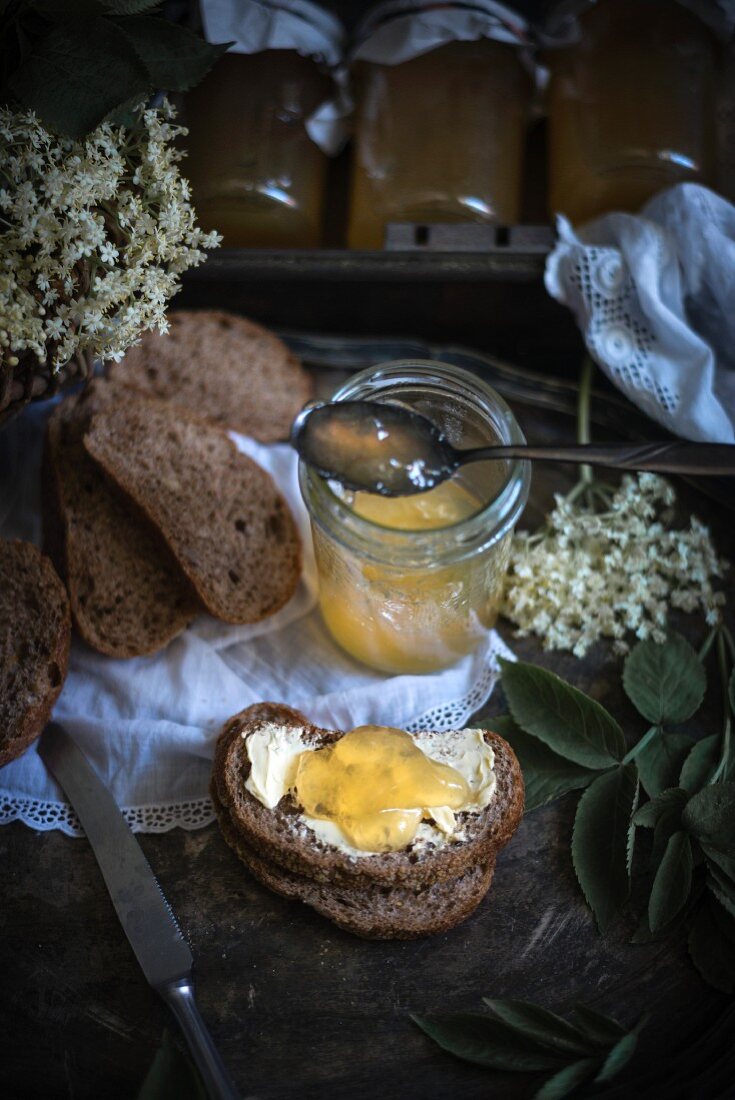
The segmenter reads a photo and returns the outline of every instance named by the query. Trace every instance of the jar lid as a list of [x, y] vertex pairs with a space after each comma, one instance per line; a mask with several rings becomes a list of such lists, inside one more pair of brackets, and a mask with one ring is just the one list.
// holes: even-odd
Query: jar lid
[[311, 0], [240, 0], [236, 4], [229, 0], [200, 0], [202, 20], [206, 38], [210, 42], [232, 42], [228, 52], [249, 54], [275, 49], [289, 49], [329, 66], [335, 66], [341, 61], [345, 39], [345, 27], [339, 18]]
[[473, 41], [488, 38], [518, 46], [527, 46], [530, 41], [528, 21], [511, 6], [491, 0], [449, 0], [440, 4], [433, 0], [386, 0], [372, 8], [358, 25], [354, 33], [351, 58], [386, 64], [398, 64], [452, 41]]
[[[543, 45], [549, 47], [570, 45], [579, 40], [580, 36], [578, 17], [597, 4], [599, 0], [557, 0], [551, 7], [540, 27], [539, 36]], [[735, 0], [674, 0], [697, 16], [720, 37], [726, 40], [732, 37], [735, 30]]]

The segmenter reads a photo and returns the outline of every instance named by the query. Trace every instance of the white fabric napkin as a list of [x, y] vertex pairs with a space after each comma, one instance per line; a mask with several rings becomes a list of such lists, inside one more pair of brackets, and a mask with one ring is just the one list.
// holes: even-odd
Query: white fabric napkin
[[735, 443], [735, 207], [706, 188], [693, 184], [682, 184], [661, 193], [645, 205], [638, 216], [613, 212], [575, 231], [564, 217], [558, 219], [559, 240], [546, 265], [546, 285], [551, 295], [573, 310], [591, 355], [615, 385], [644, 412], [676, 434], [692, 440]]
[[[291, 505], [305, 544], [305, 568], [299, 587], [289, 604], [273, 617], [253, 626], [227, 626], [204, 615], [159, 655], [124, 661], [102, 657], [75, 637], [67, 680], [55, 710], [106, 783], [135, 831], [162, 832], [176, 826], [198, 828], [214, 819], [207, 792], [215, 741], [225, 719], [250, 704], [267, 700], [285, 703], [303, 711], [314, 724], [341, 729], [367, 723], [392, 725], [410, 730], [461, 728], [490, 695], [497, 676], [497, 656], [512, 656], [496, 632], [491, 632], [477, 651], [450, 669], [435, 675], [387, 677], [353, 661], [332, 642], [316, 608], [316, 577], [307, 514], [299, 493], [295, 455], [287, 445], [264, 445], [236, 436], [237, 445], [271, 473]], [[46, 409], [31, 408], [0, 432], [0, 537], [19, 537], [40, 543], [38, 492], [40, 455]], [[49, 778], [34, 745], [19, 759], [0, 769], [0, 824], [19, 819], [35, 829], [59, 829], [71, 835], [80, 835], [79, 823], [57, 785]]]

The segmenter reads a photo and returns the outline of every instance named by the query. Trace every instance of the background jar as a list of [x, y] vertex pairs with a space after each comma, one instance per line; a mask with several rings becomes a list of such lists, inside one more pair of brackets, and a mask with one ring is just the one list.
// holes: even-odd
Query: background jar
[[551, 74], [549, 90], [549, 148], [550, 214], [562, 213], [579, 223], [614, 209], [635, 212], [659, 190], [685, 180], [712, 182], [714, 161], [715, 87], [718, 47], [714, 33], [703, 20], [674, 0], [600, 0], [577, 17], [577, 41], [545, 53]]
[[[475, 41], [451, 41], [395, 65], [358, 59], [353, 69], [356, 104], [353, 137], [348, 244], [353, 248], [382, 248], [386, 223], [398, 221], [425, 223], [460, 222], [515, 224], [520, 218], [524, 142], [531, 83], [515, 45], [482, 37]], [[365, 36], [385, 5], [381, 4], [356, 33]], [[431, 5], [416, 3], [415, 16]], [[402, 8], [401, 19], [411, 19]]]
[[[303, 464], [300, 468], [301, 491], [310, 513], [319, 580], [320, 605], [326, 625], [338, 643], [356, 659], [389, 673], [422, 673], [447, 667], [474, 650], [495, 622], [505, 577], [511, 533], [528, 496], [530, 470], [528, 462], [506, 461], [471, 464], [462, 471], [461, 484], [478, 499], [478, 511], [454, 525], [428, 530], [404, 530], [382, 525], [357, 514], [350, 506], [350, 496]], [[524, 437], [511, 411], [500, 396], [479, 377], [453, 366], [427, 361], [399, 361], [359, 373], [340, 389], [333, 400], [365, 399], [406, 404], [435, 421], [455, 446], [469, 447], [491, 442], [524, 442]]]
[[[199, 223], [207, 230], [216, 229], [223, 234], [223, 245], [265, 248], [317, 247], [321, 241], [328, 156], [307, 133], [306, 123], [312, 113], [332, 94], [332, 79], [314, 57], [303, 56], [295, 49], [268, 49], [253, 53], [229, 52], [220, 58], [206, 78], [186, 96], [186, 122], [189, 127], [187, 169]], [[316, 5], [298, 0], [298, 11], [317, 21], [322, 34], [338, 43], [343, 35], [341, 23]]]

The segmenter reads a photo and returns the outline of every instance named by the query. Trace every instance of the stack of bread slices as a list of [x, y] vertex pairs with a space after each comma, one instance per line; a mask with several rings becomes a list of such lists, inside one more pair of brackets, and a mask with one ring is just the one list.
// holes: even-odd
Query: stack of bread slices
[[148, 334], [123, 362], [79, 395], [67, 398], [54, 410], [47, 428], [43, 481], [44, 543], [67, 587], [75, 626], [88, 645], [112, 657], [131, 657], [157, 652], [177, 635], [202, 611], [228, 623], [253, 623], [273, 614], [291, 598], [300, 577], [301, 553], [298, 532], [288, 506], [267, 472], [238, 450], [225, 431], [229, 428], [268, 442], [283, 437], [300, 406], [310, 397], [310, 379], [278, 338], [245, 319], [216, 311], [173, 313], [169, 335]]
[[[494, 751], [497, 787], [491, 803], [479, 814], [459, 814], [463, 837], [440, 847], [410, 845], [401, 850], [367, 855], [359, 858], [321, 840], [300, 818], [301, 810], [291, 793], [286, 793], [273, 809], [263, 804], [245, 787], [251, 767], [247, 746], [249, 737], [268, 724], [297, 727], [306, 748], [330, 745], [343, 734], [313, 726], [302, 714], [282, 704], [263, 703], [249, 707], [226, 723], [218, 742], [210, 791], [222, 835], [257, 880], [282, 896], [302, 901], [346, 930], [370, 939], [410, 939], [450, 929], [470, 915], [490, 889], [497, 853], [515, 832], [523, 812], [524, 790], [519, 764], [510, 746], [496, 734], [485, 730], [484, 738]], [[419, 748], [422, 744], [422, 734], [414, 735]], [[442, 738], [458, 736], [448, 731]]]

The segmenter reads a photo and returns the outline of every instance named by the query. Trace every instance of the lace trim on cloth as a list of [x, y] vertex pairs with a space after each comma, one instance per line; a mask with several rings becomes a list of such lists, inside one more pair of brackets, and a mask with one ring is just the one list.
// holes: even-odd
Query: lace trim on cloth
[[[150, 833], [165, 833], [178, 826], [188, 831], [205, 827], [215, 819], [212, 803], [208, 797], [193, 800], [162, 805], [145, 805], [122, 808], [123, 816], [133, 832]], [[18, 821], [37, 831], [58, 830], [69, 836], [83, 837], [84, 833], [76, 813], [68, 803], [41, 800], [32, 798], [1, 796], [0, 801], [0, 826]]]
[[[499, 640], [490, 644], [482, 671], [469, 691], [463, 696], [425, 711], [404, 726], [409, 733], [430, 730], [441, 732], [464, 728], [471, 715], [481, 708], [490, 696], [500, 671], [498, 657], [503, 656], [513, 659], [511, 651]], [[122, 813], [133, 832], [160, 834], [177, 827], [190, 831], [205, 827], [214, 821], [215, 817], [211, 800], [206, 797], [182, 802], [122, 807]], [[0, 826], [18, 821], [37, 831], [58, 830], [69, 836], [84, 837], [84, 832], [72, 807], [67, 803], [4, 795], [0, 795]]]

